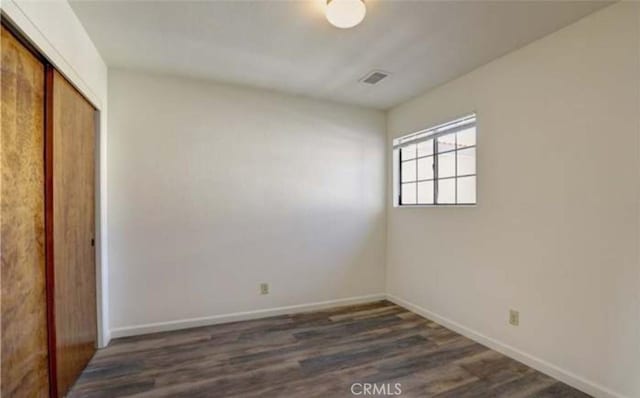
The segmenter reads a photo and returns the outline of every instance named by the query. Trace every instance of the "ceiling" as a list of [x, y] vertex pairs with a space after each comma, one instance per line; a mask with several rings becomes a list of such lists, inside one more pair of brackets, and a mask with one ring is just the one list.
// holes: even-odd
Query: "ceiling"
[[[345, 30], [334, 28], [323, 17], [324, 0], [272, 1], [267, 0], [190, 2], [184, 1], [83, 1], [71, 1], [73, 8], [109, 66], [158, 72], [240, 84], [383, 109], [394, 106], [427, 90], [464, 74], [504, 54], [571, 23], [610, 3], [582, 1], [412, 1], [366, 0], [367, 16], [360, 26]], [[372, 86], [358, 81], [372, 69], [391, 72], [391, 76]]]

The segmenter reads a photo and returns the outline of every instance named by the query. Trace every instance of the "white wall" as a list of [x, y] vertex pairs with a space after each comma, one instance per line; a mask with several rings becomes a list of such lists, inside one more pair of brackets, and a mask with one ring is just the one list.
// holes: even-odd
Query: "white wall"
[[[391, 110], [388, 116], [388, 148], [392, 139], [476, 110], [478, 118], [478, 207], [468, 208], [393, 208], [388, 201], [388, 237], [387, 292], [460, 330], [599, 396], [640, 397], [640, 277], [639, 246], [640, 20], [640, 3], [619, 3], [589, 16], [579, 22]], [[520, 310], [520, 327], [508, 326], [508, 309]], [[389, 181], [388, 196], [393, 191]]]
[[[384, 293], [385, 229], [385, 118], [382, 112], [202, 81], [110, 69], [109, 84], [109, 204], [111, 328], [114, 336], [191, 325], [194, 318], [218, 319], [221, 315]], [[258, 286], [263, 281], [271, 284], [271, 294], [260, 296]]]
[[1, 0], [0, 5], [4, 14], [65, 77], [100, 111], [100, 125], [98, 162], [99, 184], [96, 197], [99, 216], [96, 225], [97, 257], [98, 329], [98, 344], [105, 347], [109, 340], [109, 326], [105, 322], [108, 318], [108, 276], [107, 237], [106, 169], [107, 99], [107, 67], [82, 25], [67, 2], [63, 0], [45, 1]]
[[[640, 39], [638, 3], [617, 4], [388, 112], [389, 139], [476, 110], [479, 118], [479, 206], [474, 208], [393, 209], [388, 201], [387, 290], [394, 297], [416, 305], [454, 327], [598, 395], [640, 397], [640, 372], [639, 161], [640, 93], [638, 83]], [[101, 110], [100, 162], [100, 311], [108, 320], [110, 289], [113, 327], [126, 335], [142, 324], [203, 317], [379, 293], [383, 290], [385, 222], [384, 211], [384, 170], [383, 115], [371, 111], [209, 83], [115, 71], [109, 101], [112, 109], [109, 163], [111, 225], [107, 231], [106, 188], [107, 68], [67, 3], [2, 0], [2, 12]], [[521, 324], [517, 329], [506, 324], [508, 308], [521, 310]], [[271, 295], [258, 296], [257, 283], [271, 282]], [[111, 288], [106, 282], [108, 253], [113, 259]], [[108, 323], [101, 323], [101, 343], [108, 341]], [[118, 238], [107, 251], [107, 232]]]

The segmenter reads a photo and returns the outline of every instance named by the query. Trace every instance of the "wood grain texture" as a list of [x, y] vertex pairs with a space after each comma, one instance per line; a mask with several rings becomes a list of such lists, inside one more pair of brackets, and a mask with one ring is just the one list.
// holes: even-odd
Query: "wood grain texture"
[[59, 396], [64, 396], [94, 354], [97, 336], [96, 319], [96, 293], [95, 252], [91, 241], [94, 237], [95, 119], [95, 109], [59, 72], [53, 72], [53, 202], [53, 223], [54, 239], [53, 243], [54, 295], [57, 388]]
[[45, 288], [44, 210], [44, 65], [2, 26], [1, 31], [1, 127], [0, 150], [1, 184], [0, 196], [1, 208], [1, 287], [2, 329], [0, 397], [48, 397], [48, 367]]
[[45, 170], [45, 254], [46, 276], [47, 321], [49, 378], [49, 389], [51, 398], [57, 397], [58, 393], [57, 378], [56, 338], [55, 307], [54, 303], [55, 297], [55, 287], [54, 280], [55, 276], [54, 267], [53, 191], [53, 117], [53, 83], [55, 70], [52, 65], [47, 64], [45, 67], [45, 136], [44, 140], [45, 146], [44, 152]]
[[350, 390], [352, 383], [401, 384], [402, 397], [531, 397], [589, 397], [583, 393], [387, 301], [303, 314], [284, 316], [126, 338], [114, 340], [107, 348], [99, 350], [70, 393], [70, 397], [318, 397], [354, 397]]

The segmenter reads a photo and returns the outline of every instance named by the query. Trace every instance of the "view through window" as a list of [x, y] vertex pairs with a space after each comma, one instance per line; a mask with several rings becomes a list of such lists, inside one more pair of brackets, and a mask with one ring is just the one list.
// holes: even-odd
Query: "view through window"
[[396, 139], [393, 145], [396, 165], [397, 204], [401, 206], [410, 205], [476, 205], [476, 115], [472, 114], [456, 120]]

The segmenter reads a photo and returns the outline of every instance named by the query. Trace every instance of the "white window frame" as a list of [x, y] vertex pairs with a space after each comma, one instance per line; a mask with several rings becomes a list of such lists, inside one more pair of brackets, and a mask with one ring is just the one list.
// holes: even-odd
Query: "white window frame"
[[[397, 138], [393, 140], [393, 203], [394, 207], [410, 208], [415, 207], [475, 207], [478, 203], [478, 172], [477, 168], [478, 146], [478, 130], [476, 113], [471, 113], [444, 123], [410, 134]], [[416, 176], [416, 183], [420, 181], [433, 183], [433, 203], [419, 203], [416, 197], [416, 204], [410, 203], [403, 204], [401, 195], [402, 189], [402, 161], [400, 148], [433, 139], [434, 146], [432, 155], [418, 156], [409, 160], [416, 160], [433, 156], [433, 168], [434, 166], [433, 178], [422, 181]], [[470, 127], [475, 127], [475, 145], [439, 152], [437, 146], [437, 137], [449, 135], [469, 128]], [[457, 203], [457, 179], [471, 176], [475, 177], [475, 202], [471, 203]], [[458, 175], [457, 168], [457, 151], [476, 148], [475, 169], [475, 173], [466, 175]], [[438, 181], [443, 179], [453, 179], [456, 183], [456, 192], [455, 203], [437, 203], [438, 191]], [[451, 177], [438, 178], [437, 164], [438, 162], [438, 155], [444, 153], [455, 153], [456, 173]]]

